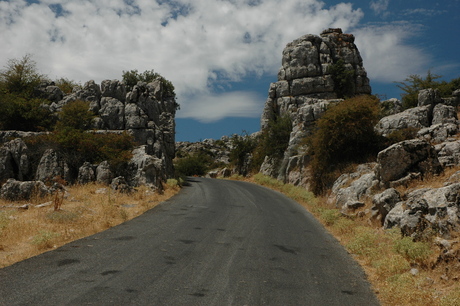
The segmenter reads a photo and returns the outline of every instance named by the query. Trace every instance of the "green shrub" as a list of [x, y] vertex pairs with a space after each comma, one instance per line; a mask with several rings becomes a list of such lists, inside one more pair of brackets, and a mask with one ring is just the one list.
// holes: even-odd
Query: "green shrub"
[[178, 159], [175, 163], [175, 167], [176, 171], [179, 176], [201, 176], [205, 175], [208, 170], [208, 166], [213, 162], [210, 156], [202, 153], [198, 153], [196, 154], [187, 156], [183, 158]]
[[46, 108], [41, 105], [49, 102], [42, 99], [35, 99], [25, 98], [19, 95], [10, 93], [0, 92], [0, 129], [3, 130], [39, 131], [50, 130], [54, 126], [56, 119], [47, 108]]
[[80, 84], [72, 80], [70, 80], [66, 78], [60, 78], [55, 81], [55, 85], [59, 87], [64, 93], [65, 94], [70, 94], [75, 86], [79, 86]]
[[250, 156], [254, 150], [257, 144], [255, 139], [251, 138], [244, 130], [242, 135], [233, 135], [231, 140], [233, 146], [230, 152], [230, 162], [233, 167], [235, 167], [236, 171], [241, 175], [248, 175], [247, 170], [250, 169], [245, 169], [245, 165], [248, 161], [248, 156]]
[[38, 235], [33, 236], [32, 240], [32, 244], [36, 244], [39, 249], [44, 249], [53, 247], [53, 240], [60, 236], [60, 234], [55, 232], [43, 230], [41, 230]]
[[352, 97], [355, 93], [355, 85], [354, 80], [355, 74], [355, 70], [347, 68], [343, 59], [340, 59], [330, 67], [330, 71], [332, 78], [334, 82], [334, 90], [337, 94], [338, 98], [347, 98]]
[[89, 128], [92, 120], [95, 116], [89, 109], [89, 102], [84, 101], [80, 100], [76, 100], [67, 104], [63, 106], [61, 111], [59, 113], [59, 119], [56, 126], [56, 130], [69, 128], [79, 130], [85, 130]]
[[315, 194], [320, 194], [330, 187], [339, 174], [338, 170], [344, 169], [350, 163], [365, 161], [371, 157], [375, 158], [375, 154], [379, 151], [382, 142], [381, 137], [376, 134], [374, 130], [374, 125], [378, 122], [379, 108], [379, 103], [376, 97], [372, 96], [358, 96], [344, 101], [328, 109], [324, 114], [317, 122], [316, 129], [313, 133], [306, 141], [310, 149], [312, 174], [313, 178], [312, 183], [312, 189]]
[[273, 118], [268, 123], [268, 127], [264, 129], [254, 150], [253, 156], [252, 169], [258, 171], [266, 156], [278, 160], [282, 159], [289, 144], [290, 134], [292, 131], [292, 122], [288, 114], [284, 115], [273, 115]]
[[443, 77], [440, 75], [432, 74], [429, 69], [425, 78], [419, 75], [410, 75], [402, 82], [395, 82], [399, 85], [396, 86], [402, 90], [403, 90], [402, 99], [403, 108], [406, 109], [414, 107], [418, 105], [418, 93], [420, 90], [427, 89], [431, 88], [439, 90], [441, 97], [449, 97], [454, 90], [460, 89], [460, 78], [453, 79], [449, 82], [445, 81], [436, 81]]

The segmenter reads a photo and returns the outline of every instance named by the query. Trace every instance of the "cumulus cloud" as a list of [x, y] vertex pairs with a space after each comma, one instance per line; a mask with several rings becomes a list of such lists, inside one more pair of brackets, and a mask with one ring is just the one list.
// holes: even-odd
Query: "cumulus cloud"
[[381, 82], [388, 82], [399, 81], [411, 74], [421, 74], [426, 73], [423, 70], [430, 59], [422, 49], [415, 46], [410, 46], [405, 42], [420, 31], [419, 26], [414, 25], [407, 23], [391, 23], [369, 26], [355, 31], [356, 43], [359, 49], [370, 79]]
[[[319, 33], [326, 27], [340, 27], [347, 29], [356, 25], [362, 17], [361, 9], [353, 9], [352, 4], [341, 4], [329, 7], [317, 0], [234, 0], [230, 1], [204, 0], [97, 0], [63, 0], [58, 3], [54, 0], [36, 0], [32, 3], [22, 0], [0, 1], [0, 38], [3, 46], [0, 51], [0, 60], [5, 63], [7, 59], [19, 57], [27, 53], [32, 53], [42, 72], [53, 78], [62, 76], [82, 82], [93, 79], [97, 82], [111, 78], [120, 78], [123, 70], [137, 69], [141, 71], [153, 69], [172, 81], [176, 88], [182, 108], [181, 114], [199, 117], [188, 104], [199, 103], [190, 97], [197, 96], [215, 98], [213, 85], [218, 81], [237, 81], [249, 74], [262, 75], [275, 74], [280, 65], [281, 52], [286, 43], [306, 33]], [[243, 115], [232, 112], [230, 108], [224, 108], [232, 115]], [[215, 116], [210, 118], [225, 116], [220, 112]], [[201, 116], [207, 116], [209, 112], [203, 111]]]
[[[82, 83], [92, 79], [99, 83], [105, 79], [120, 79], [122, 71], [134, 69], [142, 71], [153, 69], [174, 83], [181, 107], [179, 117], [189, 117], [204, 121], [215, 120], [228, 116], [259, 116], [262, 108], [260, 98], [251, 93], [238, 92], [216, 95], [217, 87], [221, 83], [239, 81], [250, 75], [275, 75], [281, 64], [281, 51], [287, 43], [307, 33], [319, 33], [328, 27], [340, 27], [345, 31], [358, 28], [364, 12], [348, 3], [341, 3], [330, 7], [320, 0], [99, 0], [16, 0], [0, 2], [0, 65], [12, 58], [18, 58], [28, 53], [33, 54], [41, 72], [52, 78], [66, 77]], [[383, 41], [373, 36], [375, 28], [360, 30], [357, 37], [364, 48], [365, 64], [374, 75], [387, 80], [394, 73], [387, 67], [392, 65], [375, 64], [376, 59], [382, 61], [382, 55], [389, 56], [400, 51], [409, 51], [401, 39], [405, 36], [400, 33], [377, 33]], [[386, 8], [388, 0], [372, 1], [376, 11]], [[405, 59], [397, 61], [394, 68]], [[215, 102], [218, 98], [225, 102]]]

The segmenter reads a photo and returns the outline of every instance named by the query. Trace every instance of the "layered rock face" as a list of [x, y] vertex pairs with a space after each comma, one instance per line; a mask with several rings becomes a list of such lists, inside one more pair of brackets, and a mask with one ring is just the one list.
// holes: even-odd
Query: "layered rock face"
[[[64, 95], [60, 89], [52, 84], [44, 85], [36, 89], [44, 96], [54, 102], [47, 107], [57, 115], [64, 105], [77, 100], [82, 100], [90, 103], [90, 108], [96, 116], [92, 123], [93, 133], [122, 133], [126, 131], [134, 136], [135, 140], [140, 146], [133, 151], [133, 157], [128, 166], [129, 172], [126, 179], [130, 185], [149, 184], [159, 187], [161, 182], [174, 175], [173, 159], [175, 155], [175, 113], [178, 106], [173, 95], [165, 90], [160, 80], [155, 80], [150, 84], [139, 82], [130, 92], [126, 92], [125, 84], [117, 80], [105, 80], [99, 85], [92, 81], [87, 82], [83, 87], [75, 87], [71, 94]], [[0, 180], [11, 178], [22, 180], [33, 180], [44, 181], [49, 180], [56, 176], [60, 176], [67, 181], [85, 183], [96, 180], [108, 184], [113, 177], [107, 164], [93, 165], [86, 163], [82, 165], [77, 177], [71, 177], [64, 160], [53, 149], [47, 150], [42, 157], [35, 173], [30, 173], [27, 145], [19, 138], [36, 135], [38, 133], [9, 131], [1, 131], [0, 138], [5, 143], [0, 149]], [[12, 141], [7, 141], [13, 138], [18, 138]]]
[[270, 120], [286, 115], [290, 116], [292, 123], [292, 131], [288, 148], [285, 153], [284, 160], [276, 163], [268, 158], [262, 167], [262, 172], [287, 182], [297, 184], [307, 184], [308, 173], [304, 173], [305, 158], [303, 158], [305, 148], [301, 148], [301, 140], [307, 136], [312, 125], [322, 114], [331, 103], [336, 103], [340, 101], [339, 85], [334, 76], [334, 68], [341, 64], [343, 69], [349, 73], [350, 77], [349, 84], [349, 93], [353, 95], [370, 94], [371, 90], [363, 62], [357, 47], [354, 43], [354, 36], [350, 34], [344, 34], [341, 29], [327, 29], [320, 36], [314, 35], [305, 35], [288, 44], [283, 52], [282, 65], [278, 75], [278, 82], [270, 84], [269, 95], [261, 119], [261, 126], [262, 130], [267, 128]]

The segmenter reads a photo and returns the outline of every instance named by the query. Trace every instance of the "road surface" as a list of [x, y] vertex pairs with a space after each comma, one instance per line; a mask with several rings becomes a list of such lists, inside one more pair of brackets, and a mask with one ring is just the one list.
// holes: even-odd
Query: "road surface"
[[281, 194], [253, 184], [243, 182], [198, 178], [191, 178], [190, 183], [177, 195], [141, 216], [104, 232], [79, 240], [59, 248], [0, 270], [0, 305], [247, 305], [379, 305], [361, 269], [333, 237], [328, 234], [317, 221], [299, 205]]

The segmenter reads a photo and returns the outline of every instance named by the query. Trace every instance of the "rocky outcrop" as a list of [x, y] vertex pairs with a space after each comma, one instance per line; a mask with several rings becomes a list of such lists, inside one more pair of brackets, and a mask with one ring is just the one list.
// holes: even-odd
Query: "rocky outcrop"
[[449, 237], [452, 229], [459, 229], [460, 195], [460, 183], [456, 183], [442, 188], [429, 188], [419, 189], [411, 192], [406, 196], [407, 200], [399, 202], [391, 209], [385, 219], [384, 228], [390, 228], [396, 226], [400, 228], [405, 235], [417, 235], [427, 228], [432, 228], [445, 237]]
[[[47, 98], [52, 101], [51, 105], [43, 105], [56, 115], [61, 111], [63, 106], [73, 101], [80, 100], [89, 102], [90, 108], [96, 116], [92, 123], [92, 133], [121, 133], [126, 132], [132, 135], [140, 147], [133, 151], [133, 158], [127, 167], [129, 171], [124, 173], [129, 184], [135, 186], [141, 184], [150, 184], [157, 187], [167, 178], [174, 176], [173, 159], [175, 155], [175, 112], [178, 107], [174, 94], [165, 90], [162, 82], [158, 80], [148, 83], [139, 82], [131, 92], [126, 92], [125, 84], [117, 80], [105, 80], [100, 85], [92, 81], [86, 82], [82, 87], [76, 86], [69, 95], [65, 95], [52, 84], [45, 83], [36, 88], [37, 95]], [[58, 177], [70, 183], [77, 182], [82, 184], [92, 181], [102, 182], [108, 184], [112, 182], [114, 175], [107, 162], [96, 165], [85, 163], [81, 165], [71, 165], [75, 169], [71, 171], [60, 153], [52, 149], [46, 150], [32, 174], [27, 153], [27, 148], [20, 138], [37, 135], [38, 133], [11, 131], [1, 131], [0, 136], [0, 142], [4, 143], [0, 150], [0, 181], [12, 178], [20, 180], [31, 179], [42, 181], [50, 181]]]
[[30, 174], [30, 164], [28, 154], [28, 149], [26, 145], [22, 139], [17, 138], [6, 143], [0, 147], [0, 181], [3, 181], [9, 178], [12, 178], [20, 180], [24, 180], [28, 178]]
[[282, 66], [278, 74], [278, 81], [270, 85], [268, 96], [261, 119], [261, 126], [262, 130], [266, 129], [270, 121], [278, 117], [287, 116], [291, 117], [292, 129], [288, 147], [282, 160], [267, 159], [262, 166], [263, 171], [286, 182], [306, 185], [308, 173], [305, 168], [307, 162], [303, 157], [306, 151], [306, 147], [302, 145], [302, 141], [309, 133], [313, 124], [325, 111], [329, 105], [340, 102], [340, 85], [334, 77], [333, 69], [336, 65], [343, 64], [343, 69], [350, 72], [351, 77], [349, 85], [351, 95], [370, 94], [371, 90], [361, 56], [355, 44], [353, 35], [342, 33], [341, 29], [330, 29], [323, 32], [320, 36], [314, 35], [305, 35], [288, 44], [283, 52]]

